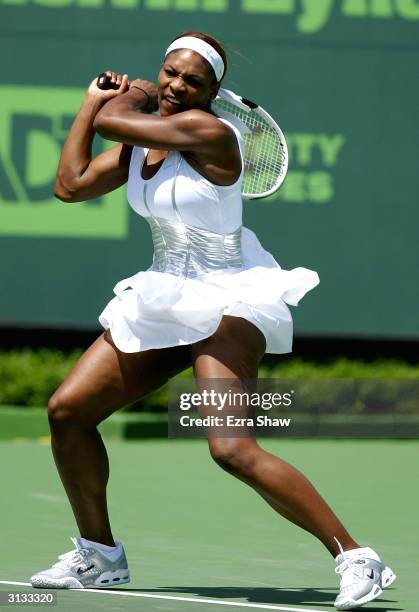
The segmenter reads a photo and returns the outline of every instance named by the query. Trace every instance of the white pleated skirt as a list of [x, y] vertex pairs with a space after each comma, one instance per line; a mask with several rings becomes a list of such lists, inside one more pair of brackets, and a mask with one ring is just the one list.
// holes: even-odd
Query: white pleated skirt
[[320, 283], [316, 271], [301, 267], [285, 271], [262, 246], [254, 232], [243, 226], [241, 242], [243, 269], [222, 269], [203, 274], [195, 278], [186, 278], [172, 274], [150, 270], [140, 272], [117, 283], [114, 289], [115, 297], [108, 303], [98, 318], [104, 329], [109, 329], [115, 344], [121, 351], [130, 353], [195, 343], [212, 335], [217, 329], [224, 315], [238, 316], [248, 320], [261, 330], [266, 338], [266, 353], [289, 353], [292, 349], [293, 325], [291, 313], [287, 305], [297, 306], [301, 298]]

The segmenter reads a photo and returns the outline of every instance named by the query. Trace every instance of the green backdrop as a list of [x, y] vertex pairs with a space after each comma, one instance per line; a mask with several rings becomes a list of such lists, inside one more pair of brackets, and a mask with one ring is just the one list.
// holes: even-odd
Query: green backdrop
[[112, 295], [112, 286], [120, 279], [150, 265], [152, 249], [148, 226], [128, 209], [123, 188], [95, 202], [68, 205], [52, 198], [52, 186], [59, 152], [85, 89], [95, 75], [109, 68], [155, 81], [162, 55], [170, 40], [185, 29], [208, 31], [223, 41], [230, 55], [230, 69], [224, 85], [266, 107], [285, 130], [291, 155], [289, 175], [279, 193], [264, 201], [245, 203], [244, 219], [284, 268], [304, 266], [318, 271], [322, 283], [293, 311], [296, 332], [304, 335], [419, 338], [418, 229], [419, 225], [417, 100], [419, 93], [417, 70], [419, 0], [0, 0], [1, 104], [0, 135], [0, 324], [94, 328], [98, 314]]

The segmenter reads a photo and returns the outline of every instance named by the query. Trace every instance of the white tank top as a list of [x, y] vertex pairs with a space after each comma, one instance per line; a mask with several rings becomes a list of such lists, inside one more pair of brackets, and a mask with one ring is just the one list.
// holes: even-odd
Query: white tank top
[[133, 147], [130, 164], [127, 191], [128, 201], [133, 210], [143, 217], [154, 217], [176, 223], [181, 220], [184, 224], [219, 234], [229, 234], [242, 226], [242, 200], [241, 191], [243, 176], [243, 139], [239, 129], [226, 119], [219, 118], [236, 133], [242, 161], [242, 168], [239, 178], [234, 184], [227, 186], [216, 185], [205, 178], [190, 165], [179, 151], [171, 150], [155, 175], [151, 178], [146, 180], [141, 177], [141, 171], [149, 149], [141, 147]]

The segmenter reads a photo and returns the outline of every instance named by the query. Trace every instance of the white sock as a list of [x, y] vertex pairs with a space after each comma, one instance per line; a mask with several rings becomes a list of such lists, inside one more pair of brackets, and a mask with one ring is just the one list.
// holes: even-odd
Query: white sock
[[[373, 559], [377, 561], [381, 561], [380, 557], [378, 555], [372, 548], [368, 547], [362, 547], [360, 548], [353, 549], [346, 551], [344, 551], [345, 557], [350, 558], [354, 556], [358, 556], [361, 555], [371, 559]], [[339, 553], [338, 557], [339, 557], [341, 553]]]
[[80, 540], [83, 546], [89, 547], [89, 546], [94, 548], [98, 550], [107, 558], [111, 561], [115, 561], [121, 555], [122, 549], [122, 543], [118, 541], [115, 541], [115, 546], [110, 546], [100, 543], [88, 540], [80, 536]]

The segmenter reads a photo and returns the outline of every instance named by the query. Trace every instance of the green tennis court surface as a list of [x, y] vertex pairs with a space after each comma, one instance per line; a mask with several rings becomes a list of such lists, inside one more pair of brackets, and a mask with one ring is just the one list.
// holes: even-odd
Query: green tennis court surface
[[[338, 583], [332, 558], [315, 539], [275, 514], [251, 489], [224, 472], [210, 459], [205, 441], [149, 440], [138, 442], [106, 441], [111, 463], [109, 494], [110, 513], [115, 537], [124, 541], [133, 581], [115, 594], [80, 591], [58, 591], [58, 610], [146, 610], [200, 611], [262, 609], [332, 611]], [[263, 446], [301, 469], [320, 490], [351, 532], [362, 544], [374, 546], [398, 575], [394, 588], [385, 591], [382, 598], [361, 609], [415, 612], [418, 608], [417, 598], [419, 534], [417, 473], [419, 441], [265, 440]], [[71, 536], [78, 535], [72, 515], [56, 471], [49, 446], [40, 442], [0, 442], [2, 477], [0, 581], [25, 583], [34, 571], [47, 567], [62, 553], [72, 549]], [[0, 590], [31, 591], [31, 587], [0, 584]], [[222, 604], [253, 604], [247, 607]], [[126, 591], [135, 596], [122, 595]]]

